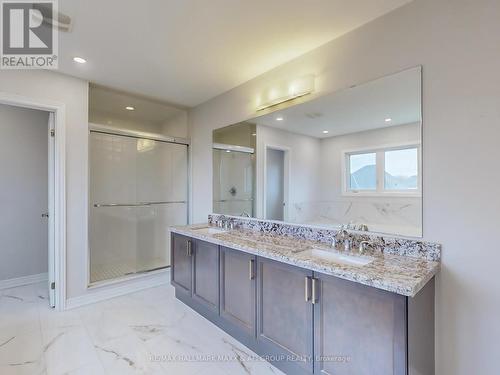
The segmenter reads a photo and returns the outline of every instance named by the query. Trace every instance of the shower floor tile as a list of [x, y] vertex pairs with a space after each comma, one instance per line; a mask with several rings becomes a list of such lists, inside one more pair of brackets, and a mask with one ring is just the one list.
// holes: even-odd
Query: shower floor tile
[[140, 264], [132, 261], [128, 262], [118, 262], [110, 264], [91, 264], [91, 283], [107, 280], [115, 279], [134, 274], [140, 271], [145, 271], [162, 267], [167, 265], [164, 259], [158, 258], [145, 263]]

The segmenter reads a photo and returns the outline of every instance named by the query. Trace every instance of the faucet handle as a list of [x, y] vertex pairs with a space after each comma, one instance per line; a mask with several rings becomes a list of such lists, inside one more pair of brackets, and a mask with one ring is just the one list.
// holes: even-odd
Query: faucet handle
[[371, 241], [361, 241], [359, 245], [359, 253], [362, 254], [364, 253], [366, 249], [366, 245], [370, 245], [369, 246], [373, 245], [373, 242]]
[[336, 249], [337, 244], [337, 240], [335, 234], [333, 237], [332, 235], [331, 246], [334, 249]]
[[344, 241], [344, 251], [351, 251], [351, 242], [350, 238], [345, 238]]

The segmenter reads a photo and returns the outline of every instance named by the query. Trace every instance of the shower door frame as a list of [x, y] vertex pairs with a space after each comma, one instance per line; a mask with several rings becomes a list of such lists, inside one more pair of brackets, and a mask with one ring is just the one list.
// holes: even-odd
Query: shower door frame
[[[190, 159], [190, 140], [187, 138], [177, 137], [159, 134], [119, 128], [93, 123], [89, 123], [88, 137], [90, 143], [90, 136], [92, 132], [111, 135], [122, 136], [139, 139], [145, 139], [182, 145], [186, 145], [187, 159], [187, 171], [186, 212], [187, 223], [190, 224], [190, 175], [190, 170], [191, 166]], [[93, 289], [114, 284], [121, 283], [157, 274], [163, 273], [170, 268], [170, 265], [162, 268], [133, 274], [113, 279], [91, 282], [90, 245], [90, 229], [88, 232], [88, 246], [86, 259], [87, 267], [87, 289]], [[89, 177], [88, 182], [88, 203], [89, 201], [88, 217], [89, 229], [90, 227], [90, 182], [90, 161], [88, 164], [88, 173]]]
[[[252, 197], [248, 199], [237, 199], [233, 200], [229, 199], [222, 199], [217, 203], [222, 203], [234, 201], [234, 202], [241, 201], [246, 201], [251, 202], [251, 209], [252, 213], [249, 217], [255, 217], [256, 211], [256, 155], [255, 148], [214, 142], [212, 145], [212, 161], [214, 157], [214, 150], [230, 152], [252, 155], [254, 158], [253, 166]], [[212, 212], [215, 213], [214, 206], [215, 201], [213, 198], [215, 193], [216, 192], [212, 191]], [[215, 214], [221, 214], [228, 215], [228, 214], [219, 212]], [[212, 179], [214, 178], [214, 174], [212, 170]], [[221, 184], [220, 180], [218, 184]], [[243, 216], [241, 215], [235, 215], [238, 216]]]

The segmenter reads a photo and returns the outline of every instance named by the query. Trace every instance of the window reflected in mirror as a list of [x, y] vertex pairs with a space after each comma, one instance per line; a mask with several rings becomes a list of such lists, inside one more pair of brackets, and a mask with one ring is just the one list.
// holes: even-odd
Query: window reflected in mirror
[[348, 154], [347, 158], [349, 165], [349, 185], [348, 189], [351, 191], [375, 191], [377, 188], [376, 161], [376, 153], [369, 152], [371, 153]]

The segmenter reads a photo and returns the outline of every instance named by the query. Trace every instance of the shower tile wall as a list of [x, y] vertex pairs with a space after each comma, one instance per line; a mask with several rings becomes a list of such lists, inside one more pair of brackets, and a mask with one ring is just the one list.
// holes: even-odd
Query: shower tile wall
[[245, 213], [253, 217], [254, 178], [255, 163], [253, 154], [214, 149], [213, 152], [213, 193], [214, 199], [213, 206], [214, 212], [232, 215], [241, 215]]
[[[90, 269], [91, 283], [168, 266], [170, 262], [168, 228], [171, 224], [187, 224], [187, 146], [143, 139], [92, 132], [90, 138], [90, 224]], [[116, 204], [124, 206], [112, 206]]]

